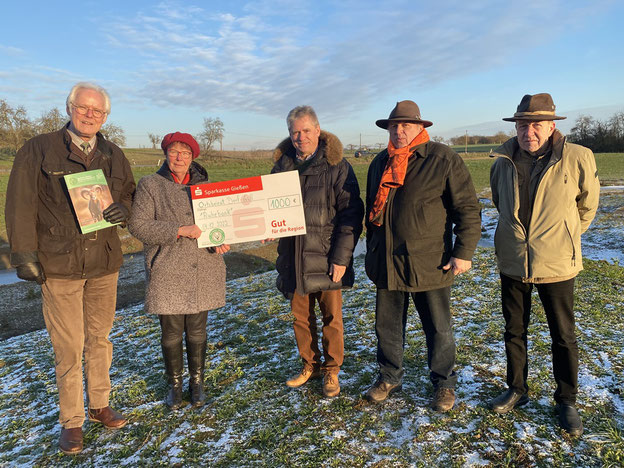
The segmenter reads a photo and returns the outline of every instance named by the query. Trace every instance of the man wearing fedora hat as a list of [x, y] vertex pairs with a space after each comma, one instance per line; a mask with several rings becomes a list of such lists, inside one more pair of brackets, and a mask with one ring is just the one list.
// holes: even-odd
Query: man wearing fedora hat
[[455, 276], [471, 269], [471, 260], [480, 236], [480, 209], [470, 175], [460, 156], [445, 145], [430, 141], [426, 129], [432, 122], [422, 119], [417, 104], [408, 100], [398, 102], [388, 119], [377, 120], [376, 125], [389, 131], [389, 146], [377, 155], [369, 167], [366, 194], [367, 253], [365, 262], [367, 274], [377, 287], [376, 309], [377, 358], [380, 376], [365, 396], [372, 402], [379, 402], [400, 389], [403, 376], [403, 354], [409, 299], [411, 295], [421, 320], [427, 343], [430, 378], [434, 388], [433, 409], [442, 412], [450, 410], [455, 402], [454, 390], [457, 379], [455, 371], [455, 348], [450, 309], [450, 287]]
[[535, 285], [544, 308], [552, 339], [553, 371], [557, 387], [554, 395], [561, 427], [572, 435], [580, 435], [584, 427], [575, 406], [578, 387], [578, 350], [576, 338], [573, 305], [574, 278], [582, 268], [580, 236], [589, 226], [597, 210], [599, 195], [599, 184], [593, 153], [587, 148], [567, 142], [565, 138], [555, 127], [555, 120], [566, 119], [555, 114], [555, 106], [549, 93], [523, 96], [514, 116], [502, 120], [515, 122], [517, 135], [495, 150], [491, 156], [497, 158], [491, 168], [490, 179], [493, 201], [500, 215], [494, 241], [500, 271], [502, 308], [505, 324], [504, 338], [507, 360], [507, 390], [489, 403], [496, 413], [506, 413], [528, 401], [527, 331], [531, 307], [531, 291]]

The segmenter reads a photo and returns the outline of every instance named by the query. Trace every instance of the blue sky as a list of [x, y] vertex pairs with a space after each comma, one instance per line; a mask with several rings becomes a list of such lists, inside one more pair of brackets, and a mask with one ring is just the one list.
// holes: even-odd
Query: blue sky
[[[582, 111], [603, 119], [624, 108], [624, 27], [624, 2], [613, 0], [575, 1], [412, 1], [280, 1], [219, 2], [195, 0], [154, 2], [113, 0], [105, 2], [67, 0], [63, 2], [9, 2], [3, 5], [3, 34], [0, 38], [0, 97], [13, 105], [24, 105], [33, 118], [55, 106], [64, 111], [64, 99], [76, 81], [95, 81], [109, 90], [113, 105], [109, 120], [125, 129], [129, 147], [148, 145], [147, 132], [163, 135], [175, 130], [199, 133], [204, 117], [221, 117], [225, 126], [224, 149], [270, 149], [286, 136], [285, 116], [292, 107], [306, 103], [316, 108], [322, 127], [338, 135], [345, 144], [370, 144], [387, 142], [387, 134], [373, 124], [378, 118], [386, 118], [397, 100], [411, 99], [419, 104], [423, 118], [434, 121], [429, 134], [450, 137], [490, 122], [481, 128], [511, 130], [514, 125], [500, 120], [511, 115], [525, 93], [551, 92], [559, 113], [573, 117]], [[560, 125], [573, 125], [573, 118]]]

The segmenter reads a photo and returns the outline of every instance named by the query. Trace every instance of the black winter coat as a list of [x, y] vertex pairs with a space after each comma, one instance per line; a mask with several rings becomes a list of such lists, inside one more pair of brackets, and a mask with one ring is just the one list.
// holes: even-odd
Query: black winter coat
[[88, 168], [80, 157], [71, 150], [71, 138], [64, 127], [58, 131], [37, 136], [26, 142], [16, 155], [8, 183], [5, 216], [9, 241], [11, 248], [11, 264], [15, 266], [30, 262], [40, 262], [46, 275], [50, 277], [74, 279], [87, 279], [117, 272], [122, 263], [122, 252], [116, 226], [85, 234], [81, 233], [64, 180], [64, 175], [102, 168], [115, 203], [120, 202], [130, 211], [135, 184], [129, 163], [121, 150], [98, 133], [96, 149], [92, 162]]
[[[378, 288], [411, 292], [432, 290], [452, 285], [454, 274], [441, 268], [453, 257], [470, 261], [480, 237], [480, 208], [469, 172], [460, 156], [447, 146], [434, 142], [429, 142], [416, 147], [409, 160], [404, 186], [390, 190], [381, 227], [372, 225], [368, 220], [388, 157], [387, 149], [380, 152], [371, 163], [368, 171], [366, 197], [367, 211], [366, 219], [367, 235], [366, 273]], [[453, 232], [456, 237], [453, 243]]]
[[[300, 174], [300, 179], [306, 224], [306, 235], [281, 238], [278, 247], [278, 257], [276, 264], [278, 274], [277, 287], [287, 298], [291, 298], [295, 289], [300, 294], [351, 287], [354, 281], [353, 261], [352, 254], [362, 230], [362, 222], [364, 207], [360, 195], [359, 186], [351, 165], [343, 158], [341, 141], [331, 133], [322, 131], [319, 140], [319, 146], [316, 155], [310, 164]], [[295, 150], [290, 139], [285, 139], [276, 149], [274, 153], [275, 164], [272, 173], [295, 170]], [[340, 282], [333, 282], [329, 274], [330, 264], [348, 266], [345, 274]]]

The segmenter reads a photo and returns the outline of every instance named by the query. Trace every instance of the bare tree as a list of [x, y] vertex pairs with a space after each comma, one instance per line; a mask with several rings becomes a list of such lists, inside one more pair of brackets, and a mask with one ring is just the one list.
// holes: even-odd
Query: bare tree
[[571, 130], [571, 134], [575, 136], [576, 141], [581, 142], [585, 142], [591, 137], [592, 130], [595, 125], [594, 119], [590, 116], [584, 115], [580, 115], [576, 121], [576, 125]]
[[432, 141], [440, 143], [444, 143], [444, 137], [435, 135], [435, 136], [432, 137]]
[[61, 112], [58, 108], [53, 108], [48, 111], [43, 113], [42, 113], [41, 117], [36, 121], [36, 125], [37, 133], [48, 133], [52, 132], [57, 131], [66, 124], [69, 118]]
[[125, 132], [122, 128], [112, 123], [107, 123], [99, 130], [104, 136], [105, 138], [118, 146], [125, 146], [126, 142]]
[[152, 144], [152, 148], [155, 149], [156, 149], [158, 144], [161, 142], [162, 138], [161, 136], [156, 134], [148, 133], [148, 137], [150, 141]]
[[202, 149], [207, 152], [210, 150], [215, 142], [222, 140], [224, 132], [224, 127], [223, 123], [220, 118], [216, 117], [217, 118], [204, 118], [204, 129], [198, 136], [202, 146]]
[[624, 113], [620, 112], [615, 114], [606, 122], [595, 120], [590, 116], [581, 115], [576, 119], [576, 124], [572, 129], [568, 136], [569, 141], [580, 144], [589, 148], [596, 152], [620, 152], [624, 151]]
[[35, 132], [33, 124], [28, 118], [25, 108], [21, 106], [14, 108], [9, 105], [6, 101], [0, 99], [0, 144], [11, 149], [11, 150], [16, 151], [23, 145], [25, 141], [34, 136]]
[[612, 116], [609, 120], [609, 126], [614, 137], [620, 139], [624, 138], [624, 112], [618, 112]]

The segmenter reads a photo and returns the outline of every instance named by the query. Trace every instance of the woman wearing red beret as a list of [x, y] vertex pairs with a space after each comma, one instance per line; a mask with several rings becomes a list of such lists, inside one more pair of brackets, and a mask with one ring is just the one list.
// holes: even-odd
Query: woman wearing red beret
[[207, 336], [206, 332], [207, 312], [225, 305], [225, 284], [226, 272], [222, 254], [229, 250], [229, 245], [224, 245], [214, 248], [198, 248], [196, 240], [202, 232], [194, 221], [189, 186], [208, 182], [208, 175], [205, 169], [193, 160], [199, 155], [200, 149], [195, 139], [188, 133], [175, 132], [165, 136], [161, 145], [167, 159], [156, 173], [142, 178], [138, 185], [128, 226], [131, 234], [144, 243], [146, 280], [145, 311], [158, 315], [162, 329], [161, 344], [169, 387], [165, 402], [172, 410], [182, 407], [183, 377], [183, 335], [185, 335], [187, 360], [189, 371], [189, 388], [191, 405], [198, 408], [205, 403], [204, 382], [204, 371]]

